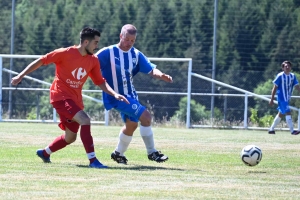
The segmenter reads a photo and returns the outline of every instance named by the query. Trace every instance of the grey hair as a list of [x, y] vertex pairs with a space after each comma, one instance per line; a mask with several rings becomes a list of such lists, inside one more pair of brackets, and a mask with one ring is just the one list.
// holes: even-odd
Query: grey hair
[[121, 34], [123, 36], [125, 36], [127, 33], [131, 35], [135, 35], [137, 34], [137, 30], [135, 26], [131, 24], [127, 24], [122, 27], [120, 35]]

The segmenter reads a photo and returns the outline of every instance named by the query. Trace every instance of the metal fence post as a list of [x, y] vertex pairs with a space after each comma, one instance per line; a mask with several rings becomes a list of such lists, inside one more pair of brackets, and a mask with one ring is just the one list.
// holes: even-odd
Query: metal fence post
[[247, 113], [248, 109], [248, 93], [245, 93], [245, 100], [244, 115], [244, 128], [247, 129], [248, 127], [247, 121], [248, 121]]
[[192, 70], [192, 60], [189, 61], [188, 72], [188, 79], [187, 94], [187, 109], [186, 124], [186, 128], [190, 128], [190, 110], [191, 94], [191, 82], [192, 74], [191, 76]]
[[108, 126], [109, 124], [109, 110], [106, 110], [105, 108], [105, 126]]
[[298, 109], [298, 130], [300, 130], [300, 109]]
[[2, 70], [3, 66], [2, 57], [0, 57], [0, 123], [2, 120]]
[[55, 107], [54, 109], [53, 107], [53, 122], [57, 122], [56, 111]]

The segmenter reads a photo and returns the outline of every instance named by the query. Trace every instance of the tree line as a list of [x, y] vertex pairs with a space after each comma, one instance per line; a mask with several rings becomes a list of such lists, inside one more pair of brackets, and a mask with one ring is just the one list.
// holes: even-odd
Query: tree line
[[[14, 54], [24, 54], [41, 55], [60, 47], [66, 47], [79, 43], [79, 31], [86, 26], [91, 26], [101, 31], [101, 38], [99, 48], [118, 42], [120, 29], [125, 24], [130, 23], [135, 25], [138, 29], [138, 36], [135, 46], [150, 57], [193, 58], [193, 72], [212, 77], [214, 6], [214, 1], [208, 0], [140, 0], [105, 0], [101, 1], [93, 0], [16, 0], [14, 50]], [[294, 63], [293, 71], [299, 71], [300, 59], [298, 55], [300, 47], [300, 41], [297, 36], [300, 32], [300, 3], [296, 0], [250, 0], [246, 1], [228, 0], [218, 0], [216, 69], [215, 73], [217, 80], [248, 90], [253, 91], [262, 84], [273, 78], [280, 69], [280, 63], [285, 60], [290, 60]], [[155, 64], [165, 66], [164, 70], [174, 76], [177, 80], [171, 85], [163, 85], [158, 81], [152, 81], [153, 85], [137, 84], [136, 89], [153, 91], [162, 90], [166, 87], [171, 91], [186, 92], [186, 87], [181, 86], [187, 82], [187, 63], [177, 63], [164, 62]], [[1, 0], [0, 5], [0, 34], [2, 38], [0, 42], [0, 54], [9, 54], [10, 50], [11, 10], [11, 0]], [[28, 114], [36, 107], [36, 103], [26, 107], [21, 104], [25, 102], [36, 102], [37, 96], [47, 103], [47, 97], [42, 91], [40, 95], [29, 95], [25, 92], [13, 92], [13, 111], [16, 118]], [[53, 66], [42, 68], [31, 74], [36, 78], [51, 81], [53, 77]], [[192, 87], [192, 92], [211, 92], [211, 83], [197, 80]], [[159, 102], [161, 108], [173, 104], [179, 106], [180, 100], [167, 95]], [[13, 59], [13, 70], [19, 72], [29, 63], [29, 59]], [[207, 98], [195, 97], [196, 102], [210, 109], [210, 103]], [[41, 85], [25, 79], [22, 83], [22, 87], [41, 87]], [[8, 100], [8, 91], [3, 91], [3, 110], [7, 110]], [[3, 74], [3, 86], [9, 86], [9, 77]], [[166, 111], [156, 110], [157, 118], [162, 118]], [[87, 109], [95, 113], [93, 103], [87, 103]], [[135, 82], [142, 83], [145, 78], [137, 75]], [[85, 85], [85, 89], [96, 89], [90, 82]], [[216, 98], [216, 108], [223, 106], [222, 101]], [[158, 97], [149, 95], [146, 100], [152, 102]], [[170, 117], [174, 115], [176, 110], [167, 111]], [[45, 113], [49, 112], [49, 107], [41, 106]], [[4, 67], [9, 68], [9, 60], [4, 61]], [[233, 101], [231, 106], [243, 108], [243, 105], [236, 105]], [[222, 91], [230, 94], [231, 90], [226, 89]], [[96, 97], [102, 98], [100, 94], [92, 94]]]

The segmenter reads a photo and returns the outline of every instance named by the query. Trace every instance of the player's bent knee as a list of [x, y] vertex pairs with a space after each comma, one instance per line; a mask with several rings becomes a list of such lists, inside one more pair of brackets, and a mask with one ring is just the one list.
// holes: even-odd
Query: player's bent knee
[[64, 140], [69, 144], [74, 143], [76, 140], [76, 138], [70, 138], [72, 139]]
[[142, 118], [144, 119], [140, 120], [142, 126], [151, 126], [151, 123], [152, 119], [150, 118]]
[[146, 110], [145, 110], [141, 116], [140, 119], [141, 125], [146, 126], [150, 126], [152, 121], [152, 117], [150, 113]]
[[76, 141], [77, 137], [77, 133], [72, 132], [71, 130], [67, 129], [65, 132], [65, 136], [64, 137], [66, 138], [64, 138], [67, 143], [70, 144]]
[[89, 118], [84, 120], [83, 120], [78, 123], [81, 125], [90, 125], [91, 123], [90, 119]]
[[90, 125], [91, 123], [91, 121], [88, 115], [82, 115], [79, 122], [80, 125]]
[[129, 124], [131, 125], [126, 124], [126, 129], [131, 132], [133, 133], [137, 128], [138, 126], [138, 124]]
[[126, 134], [127, 135], [133, 135], [133, 132], [137, 129], [138, 125], [138, 123], [136, 122], [130, 121], [128, 118], [127, 120], [124, 127], [122, 128], [122, 132]]
[[83, 111], [79, 111], [78, 114], [77, 112], [73, 118], [73, 120], [74, 120], [81, 125], [90, 125], [91, 122], [89, 121], [91, 121], [89, 116]]

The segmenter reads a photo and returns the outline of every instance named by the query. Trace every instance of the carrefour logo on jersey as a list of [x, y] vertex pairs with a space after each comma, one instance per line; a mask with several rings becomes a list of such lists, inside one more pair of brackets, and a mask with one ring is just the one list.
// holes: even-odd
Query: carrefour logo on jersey
[[72, 72], [73, 77], [77, 79], [78, 80], [82, 79], [83, 77], [87, 75], [87, 72], [84, 70], [86, 69], [84, 69], [80, 67], [81, 68], [77, 68], [74, 70]]
[[69, 79], [68, 80], [67, 78], [66, 83], [68, 83], [70, 87], [75, 88], [79, 88], [83, 83], [84, 82], [78, 81], [73, 81]]
[[71, 72], [73, 77], [79, 81], [75, 81], [68, 79], [66, 81], [70, 86], [70, 87], [74, 88], [78, 88], [84, 83], [79, 80], [83, 78], [87, 75], [87, 72], [84, 70], [86, 69], [84, 69], [80, 67], [81, 68], [77, 68]]

